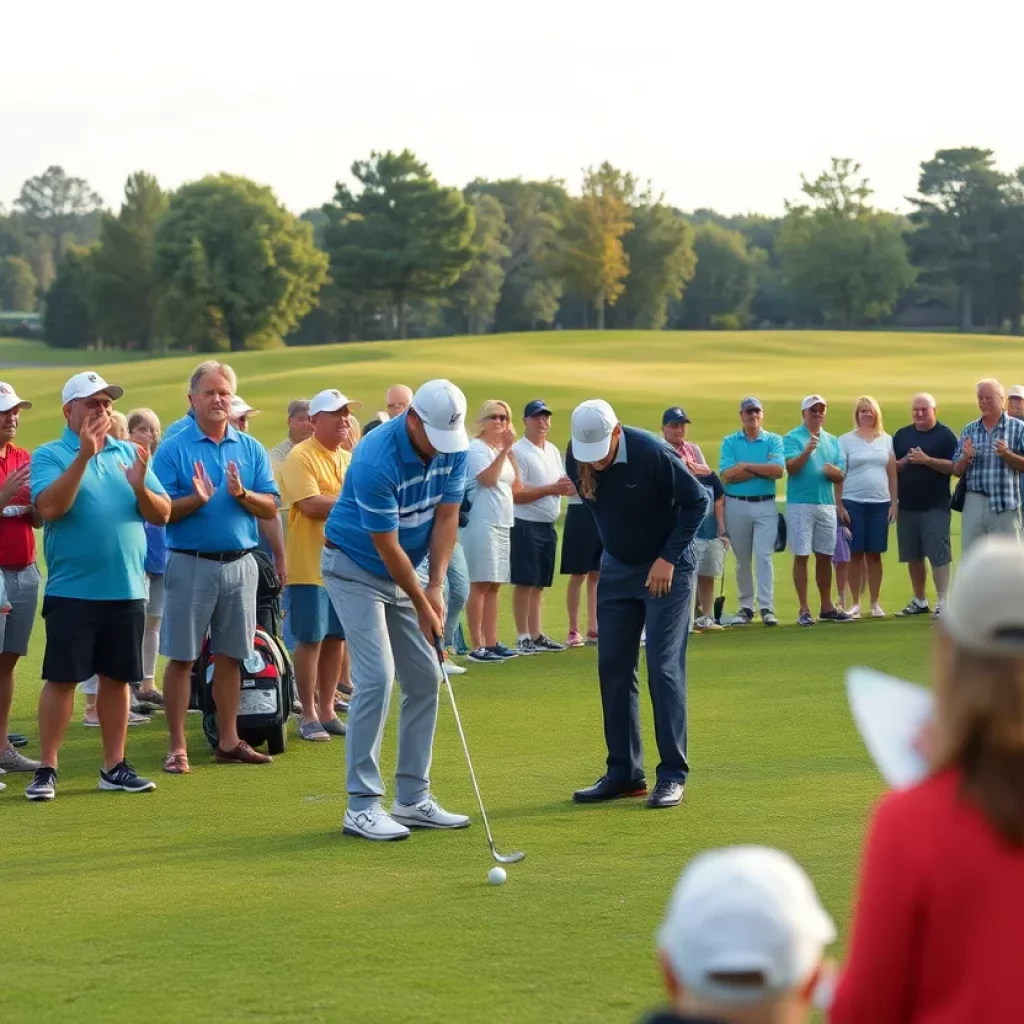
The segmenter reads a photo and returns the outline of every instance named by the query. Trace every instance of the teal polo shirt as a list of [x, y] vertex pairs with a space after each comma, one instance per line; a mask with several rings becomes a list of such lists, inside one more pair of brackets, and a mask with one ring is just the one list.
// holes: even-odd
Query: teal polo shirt
[[[46, 596], [95, 600], [138, 600], [146, 598], [145, 566], [147, 543], [143, 517], [124, 470], [137, 458], [134, 445], [107, 437], [104, 448], [90, 459], [74, 501], [64, 517], [44, 523], [44, 550], [47, 567]], [[67, 427], [59, 440], [43, 444], [31, 455], [30, 488], [33, 502], [68, 469], [80, 451], [80, 439]], [[156, 494], [166, 494], [150, 464], [146, 476], [146, 487]]]
[[[822, 430], [819, 436], [819, 444], [800, 472], [787, 476], [787, 504], [800, 504], [834, 505], [834, 484], [826, 478], [823, 472], [824, 465], [829, 464], [835, 465], [846, 474], [847, 462], [836, 437]], [[802, 425], [786, 434], [783, 440], [784, 458], [789, 459], [799, 456], [806, 446], [811, 436], [806, 426]]]
[[172, 550], [199, 551], [208, 553], [250, 550], [259, 546], [258, 520], [228, 492], [226, 482], [228, 464], [233, 461], [237, 465], [242, 484], [246, 490], [258, 494], [280, 496], [266, 449], [252, 437], [229, 426], [222, 441], [217, 442], [205, 435], [193, 419], [169, 439], [165, 439], [158, 447], [153, 462], [154, 471], [173, 501], [193, 494], [194, 463], [202, 462], [214, 488], [213, 494], [208, 502], [186, 517], [167, 525], [167, 547]]
[[[724, 438], [721, 447], [719, 477], [728, 469], [740, 463], [773, 464], [785, 468], [783, 439], [780, 435], [762, 430], [754, 440], [749, 440], [741, 430]], [[726, 495], [749, 497], [775, 495], [777, 480], [758, 477], [748, 481], [723, 483]]]

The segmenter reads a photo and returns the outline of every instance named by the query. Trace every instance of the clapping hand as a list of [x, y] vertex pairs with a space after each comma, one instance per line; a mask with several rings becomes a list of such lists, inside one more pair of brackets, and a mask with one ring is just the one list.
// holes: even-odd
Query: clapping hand
[[234, 461], [230, 461], [227, 466], [226, 481], [227, 489], [229, 494], [237, 499], [242, 497], [245, 493], [245, 488], [241, 480], [238, 467]]
[[576, 494], [576, 487], [568, 477], [562, 476], [556, 483], [552, 485], [552, 495], [570, 497]]
[[812, 454], [818, 446], [820, 440], [819, 435], [811, 434], [804, 450], [808, 454]]
[[0, 508], [12, 503], [20, 491], [29, 483], [30, 473], [30, 467], [26, 465], [18, 469], [8, 477], [0, 488]]
[[89, 460], [105, 447], [108, 425], [108, 419], [100, 413], [87, 419], [81, 428], [79, 433], [80, 451]]
[[973, 442], [969, 437], [963, 443], [962, 450], [963, 457], [967, 459], [969, 462], [972, 461], [975, 455], [975, 450]]
[[148, 447], [135, 444], [136, 456], [132, 463], [123, 467], [128, 481], [133, 490], [137, 492], [145, 487], [145, 480], [150, 458], [150, 451]]
[[993, 450], [998, 457], [1004, 459], [1010, 454], [1010, 449], [1005, 439], [997, 439], [993, 445]]
[[506, 451], [510, 449], [515, 442], [516, 438], [516, 433], [514, 428], [510, 424], [502, 433], [498, 439], [502, 449]]
[[927, 465], [930, 459], [930, 458], [920, 447], [910, 448], [907, 456], [910, 462], [914, 464]]
[[207, 473], [205, 466], [200, 460], [193, 464], [193, 494], [199, 500], [200, 504], [204, 505], [209, 501], [213, 494], [215, 489]]

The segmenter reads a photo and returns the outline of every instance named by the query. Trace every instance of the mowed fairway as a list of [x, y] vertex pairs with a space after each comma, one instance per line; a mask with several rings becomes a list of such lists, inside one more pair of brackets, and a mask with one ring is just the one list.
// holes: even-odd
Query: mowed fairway
[[[490, 860], [448, 704], [443, 697], [432, 773], [435, 792], [448, 807], [473, 812], [473, 827], [456, 834], [417, 834], [408, 842], [381, 847], [342, 837], [343, 745], [291, 744], [271, 768], [214, 767], [192, 715], [192, 776], [172, 778], [159, 773], [166, 733], [160, 717], [129, 732], [129, 758], [159, 783], [156, 793], [135, 797], [96, 791], [100, 737], [80, 725], [81, 699], [63, 749], [58, 799], [47, 806], [24, 801], [25, 776], [8, 777], [0, 801], [0, 891], [7, 937], [0, 975], [0, 1018], [6, 1021], [538, 1021], [631, 1021], [661, 998], [652, 937], [682, 863], [702, 848], [734, 842], [768, 843], [789, 850], [808, 867], [845, 940], [863, 826], [882, 785], [853, 728], [842, 690], [845, 668], [862, 663], [921, 681], [926, 677], [930, 622], [891, 617], [910, 596], [892, 539], [882, 596], [889, 620], [797, 629], [787, 556], [777, 556], [777, 605], [783, 626], [693, 637], [689, 665], [691, 778], [683, 808], [651, 813], [638, 801], [588, 809], [570, 804], [571, 791], [601, 775], [604, 755], [593, 648], [471, 669], [455, 681], [461, 712], [499, 848], [528, 852], [502, 889], [486, 885]], [[287, 400], [333, 386], [367, 403], [361, 418], [382, 405], [386, 386], [446, 375], [465, 388], [472, 411], [484, 398], [504, 397], [517, 413], [530, 398], [544, 397], [556, 412], [553, 439], [563, 446], [573, 404], [590, 396], [608, 398], [625, 423], [656, 428], [666, 405], [681, 403], [693, 420], [690, 436], [716, 464], [720, 437], [735, 428], [739, 398], [754, 393], [766, 404], [766, 427], [783, 433], [797, 424], [802, 395], [819, 390], [830, 400], [829, 429], [848, 430], [853, 399], [865, 391], [880, 400], [890, 432], [908, 421], [911, 393], [922, 388], [937, 395], [941, 418], [957, 431], [973, 413], [973, 382], [991, 374], [1009, 384], [1024, 376], [1018, 341], [1008, 338], [874, 333], [556, 334], [281, 350], [233, 357], [243, 397], [262, 410], [253, 432], [268, 445], [282, 438]], [[118, 407], [152, 406], [166, 423], [182, 413], [192, 357], [102, 366], [103, 375], [128, 391]], [[70, 368], [3, 368], [0, 375], [37, 406], [23, 415], [19, 441], [31, 448], [59, 433], [59, 390]], [[36, 738], [34, 713], [43, 643], [42, 621], [20, 669], [12, 728]], [[565, 634], [564, 589], [559, 581], [545, 604], [549, 633]], [[658, 760], [642, 682], [642, 711], [649, 778]], [[394, 721], [383, 743], [385, 776], [394, 769]], [[513, 639], [508, 594], [503, 639]], [[730, 556], [727, 610], [735, 608]]]

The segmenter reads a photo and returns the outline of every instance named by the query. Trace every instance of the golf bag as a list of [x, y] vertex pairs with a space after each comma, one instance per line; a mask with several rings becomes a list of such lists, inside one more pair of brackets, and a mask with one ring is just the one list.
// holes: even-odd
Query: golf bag
[[[281, 586], [271, 561], [261, 551], [252, 552], [258, 568], [257, 605], [257, 626], [254, 637], [252, 654], [240, 664], [241, 688], [237, 727], [240, 738], [255, 748], [266, 742], [268, 754], [282, 754], [286, 747], [287, 721], [291, 713], [295, 685], [294, 670], [290, 657], [280, 637], [282, 618], [280, 604]], [[213, 693], [213, 662], [208, 635], [192, 670], [190, 706], [203, 714], [203, 732], [214, 750], [220, 741], [217, 714]]]

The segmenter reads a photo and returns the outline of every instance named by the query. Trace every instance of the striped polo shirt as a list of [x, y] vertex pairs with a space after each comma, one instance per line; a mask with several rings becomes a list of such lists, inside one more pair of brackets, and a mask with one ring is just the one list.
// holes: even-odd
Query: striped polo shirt
[[414, 449], [408, 435], [406, 413], [379, 426], [356, 446], [340, 497], [326, 521], [325, 537], [368, 572], [385, 578], [389, 575], [375, 548], [370, 534], [398, 532], [399, 543], [414, 566], [418, 566], [428, 553], [436, 508], [440, 504], [461, 504], [466, 486], [465, 453], [437, 454], [426, 464]]

